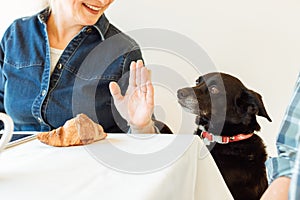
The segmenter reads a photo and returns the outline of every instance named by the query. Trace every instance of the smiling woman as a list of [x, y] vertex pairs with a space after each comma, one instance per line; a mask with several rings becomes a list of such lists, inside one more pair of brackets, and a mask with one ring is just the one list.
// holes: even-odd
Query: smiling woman
[[154, 97], [153, 88], [148, 72], [143, 64], [141, 50], [136, 42], [109, 22], [104, 12], [114, 0], [49, 0], [49, 5], [34, 15], [15, 20], [8, 28], [2, 38], [0, 49], [0, 112], [5, 112], [11, 116], [15, 124], [15, 131], [49, 131], [61, 126], [68, 120], [80, 113], [84, 113], [103, 126], [105, 132], [115, 133], [131, 131], [146, 133], [152, 133], [160, 131], [156, 124], [162, 125], [153, 118]]
[[93, 25], [97, 22], [104, 12], [114, 0], [95, 0], [91, 1], [91, 0], [85, 2], [76, 0], [59, 1], [55, 0], [49, 0], [51, 12], [47, 21], [47, 29], [50, 45], [51, 47], [59, 49], [64, 49], [71, 40], [84, 26]]

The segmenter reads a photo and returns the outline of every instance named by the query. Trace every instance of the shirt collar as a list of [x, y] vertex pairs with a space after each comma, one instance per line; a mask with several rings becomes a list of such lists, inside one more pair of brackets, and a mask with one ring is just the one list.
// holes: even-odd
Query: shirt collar
[[48, 7], [46, 8], [39, 13], [38, 14], [38, 18], [41, 24], [42, 23], [46, 23], [47, 19], [48, 20], [51, 10], [50, 12], [50, 7]]
[[96, 28], [101, 36], [102, 40], [106, 40], [105, 39], [104, 35], [105, 36], [110, 24], [108, 20], [105, 15], [106, 14], [102, 14], [102, 15], [99, 19], [99, 20], [92, 26]]
[[[105, 40], [105, 36], [110, 24], [108, 20], [105, 15], [106, 14], [102, 14], [102, 15], [99, 19], [95, 24], [91, 26], [87, 26], [82, 29], [84, 30], [88, 27], [93, 27], [98, 31], [100, 35], [102, 40]], [[38, 18], [41, 23], [46, 23], [50, 15], [51, 11], [50, 7], [47, 7], [39, 13], [38, 14]]]

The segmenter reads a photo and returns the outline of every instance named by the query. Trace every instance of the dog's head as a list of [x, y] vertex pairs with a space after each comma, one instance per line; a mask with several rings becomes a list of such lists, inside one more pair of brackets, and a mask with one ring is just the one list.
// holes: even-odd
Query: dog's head
[[251, 132], [260, 130], [260, 127], [256, 119], [256, 115], [264, 117], [271, 121], [271, 120], [267, 113], [263, 103], [261, 95], [253, 91], [246, 88], [239, 79], [227, 74], [214, 72], [199, 77], [196, 81], [196, 86], [183, 88], [177, 91], [178, 101], [181, 106], [187, 111], [196, 115], [197, 115], [196, 122], [198, 125], [202, 125], [206, 130], [210, 129], [211, 132], [219, 132], [222, 136], [226, 131], [225, 135], [233, 135], [238, 132], [250, 133]]

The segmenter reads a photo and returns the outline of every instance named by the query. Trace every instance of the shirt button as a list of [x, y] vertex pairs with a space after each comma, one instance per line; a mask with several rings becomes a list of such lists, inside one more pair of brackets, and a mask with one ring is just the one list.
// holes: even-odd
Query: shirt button
[[37, 119], [39, 123], [42, 123], [43, 122], [41, 118], [39, 116]]
[[42, 90], [42, 96], [44, 96], [48, 93], [47, 92], [46, 90]]
[[86, 31], [87, 33], [91, 33], [92, 31], [91, 27], [90, 29], [89, 27]]
[[59, 69], [63, 68], [62, 67], [62, 64], [61, 63], [56, 67]]

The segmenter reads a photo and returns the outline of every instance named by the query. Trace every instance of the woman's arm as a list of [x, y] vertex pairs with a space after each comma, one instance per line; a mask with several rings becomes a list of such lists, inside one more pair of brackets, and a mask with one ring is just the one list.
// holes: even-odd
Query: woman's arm
[[261, 200], [286, 200], [288, 199], [288, 195], [290, 183], [290, 178], [286, 177], [279, 177], [273, 181], [265, 192], [262, 197]]

